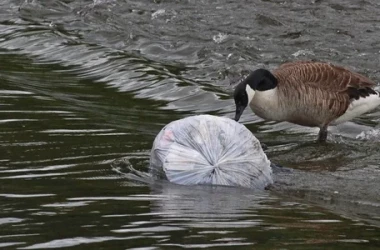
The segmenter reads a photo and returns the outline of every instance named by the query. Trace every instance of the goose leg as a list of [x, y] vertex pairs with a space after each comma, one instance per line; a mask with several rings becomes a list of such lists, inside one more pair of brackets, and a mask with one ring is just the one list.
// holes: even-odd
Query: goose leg
[[323, 126], [322, 128], [321, 126], [318, 136], [318, 142], [326, 142], [328, 132], [327, 130], [327, 126]]

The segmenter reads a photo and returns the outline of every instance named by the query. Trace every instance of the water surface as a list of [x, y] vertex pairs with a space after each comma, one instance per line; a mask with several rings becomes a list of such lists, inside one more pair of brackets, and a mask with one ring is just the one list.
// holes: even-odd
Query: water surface
[[258, 193], [251, 190], [220, 187], [183, 187], [164, 183], [143, 183], [125, 178], [126, 168], [114, 169], [111, 163], [116, 159], [126, 158], [136, 170], [145, 172], [148, 165], [150, 147], [156, 134], [168, 122], [191, 115], [204, 113], [232, 117], [234, 110], [230, 83], [258, 66], [273, 69], [284, 61], [309, 59], [328, 61], [349, 67], [379, 82], [380, 20], [379, 4], [376, 0], [348, 1], [276, 1], [137, 1], [3, 0], [0, 4], [0, 246], [6, 249], [47, 249], [51, 248], [114, 249], [238, 248], [245, 249], [376, 249], [380, 247], [380, 195], [379, 110], [332, 129], [327, 146], [314, 143], [318, 131], [285, 123], [264, 122], [247, 110], [241, 120], [263, 142], [270, 146], [267, 152], [271, 161], [294, 170], [277, 172], [277, 182], [270, 190]]

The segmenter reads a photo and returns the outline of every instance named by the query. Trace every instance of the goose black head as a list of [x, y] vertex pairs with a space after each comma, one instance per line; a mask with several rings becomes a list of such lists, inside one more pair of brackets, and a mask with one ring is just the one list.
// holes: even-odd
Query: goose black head
[[256, 91], [264, 91], [272, 89], [277, 86], [277, 80], [273, 74], [269, 71], [264, 69], [257, 69], [251, 73], [241, 82], [236, 86], [234, 93], [234, 98], [236, 107], [235, 122], [239, 120], [244, 110], [252, 100], [254, 96]]

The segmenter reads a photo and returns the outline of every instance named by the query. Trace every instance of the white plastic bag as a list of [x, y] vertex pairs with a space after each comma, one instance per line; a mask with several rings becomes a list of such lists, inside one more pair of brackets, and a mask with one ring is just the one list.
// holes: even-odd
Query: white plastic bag
[[273, 183], [270, 162], [263, 151], [259, 142], [245, 126], [236, 122], [232, 119], [208, 115], [200, 115], [186, 118], [172, 122], [165, 126], [160, 132], [155, 139], [151, 153], [150, 160], [150, 170], [153, 175], [158, 178], [166, 177], [171, 182], [184, 185], [193, 185], [202, 184], [215, 185], [238, 186], [257, 189], [263, 189], [268, 185]]

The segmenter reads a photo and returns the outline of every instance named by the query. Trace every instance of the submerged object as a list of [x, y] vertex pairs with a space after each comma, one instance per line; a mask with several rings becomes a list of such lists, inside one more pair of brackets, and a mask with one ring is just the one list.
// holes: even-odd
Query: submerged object
[[209, 115], [198, 115], [189, 117], [171, 122], [162, 129], [156, 137], [153, 146], [150, 157], [150, 170], [154, 177], [166, 179], [173, 183], [185, 185], [213, 185], [236, 186], [257, 189], [263, 189], [268, 185], [273, 183], [270, 162], [261, 147], [260, 143], [250, 131], [243, 125], [231, 119]]

